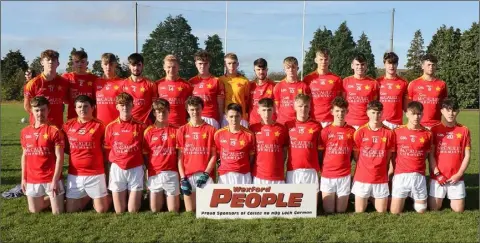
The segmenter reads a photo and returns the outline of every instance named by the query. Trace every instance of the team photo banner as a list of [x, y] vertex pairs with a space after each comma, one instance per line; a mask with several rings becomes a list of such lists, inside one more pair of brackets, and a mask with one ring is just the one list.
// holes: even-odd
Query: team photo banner
[[196, 211], [197, 218], [223, 219], [239, 219], [272, 218], [277, 217], [286, 218], [314, 218], [317, 214], [317, 193], [315, 184], [285, 184], [263, 185], [247, 184], [235, 185], [209, 184], [202, 188], [197, 188], [196, 199], [197, 206]]

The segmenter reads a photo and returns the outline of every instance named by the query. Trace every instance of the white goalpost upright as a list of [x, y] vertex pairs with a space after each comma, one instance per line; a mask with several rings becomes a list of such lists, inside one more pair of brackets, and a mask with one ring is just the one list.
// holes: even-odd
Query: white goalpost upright
[[306, 5], [306, 1], [303, 1], [303, 7], [302, 24], [302, 50], [301, 48], [302, 53], [301, 70], [301, 80], [303, 80], [303, 76], [304, 72], [303, 68], [304, 64], [304, 45], [305, 27], [305, 19]]

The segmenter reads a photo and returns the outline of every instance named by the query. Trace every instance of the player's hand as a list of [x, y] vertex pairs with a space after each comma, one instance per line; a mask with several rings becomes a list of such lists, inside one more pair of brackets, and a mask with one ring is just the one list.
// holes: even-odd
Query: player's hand
[[438, 172], [436, 174], [435, 172], [436, 179], [438, 183], [442, 186], [445, 186], [443, 185], [447, 184], [447, 179], [442, 173]]
[[455, 184], [461, 179], [462, 175], [459, 175], [458, 173], [456, 174], [455, 174], [448, 179], [447, 182], [447, 183], [454, 184]]
[[190, 183], [187, 178], [188, 177], [184, 177], [183, 179], [182, 177], [180, 184], [181, 184], [181, 188], [182, 194], [187, 195], [187, 196], [191, 195], [192, 188]]
[[58, 190], [58, 185], [57, 181], [52, 181], [50, 187], [52, 191], [53, 195], [53, 197], [56, 197]]
[[196, 182], [196, 186], [201, 188], [204, 184], [205, 185], [209, 178], [209, 174], [206, 172], [204, 172], [198, 179]]
[[26, 193], [26, 184], [27, 186], [26, 180], [22, 180], [21, 183], [21, 189], [24, 194]]

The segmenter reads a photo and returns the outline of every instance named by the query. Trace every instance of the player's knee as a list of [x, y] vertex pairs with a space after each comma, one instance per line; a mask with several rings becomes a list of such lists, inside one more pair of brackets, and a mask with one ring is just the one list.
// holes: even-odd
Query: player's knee
[[416, 203], [415, 201], [414, 206], [414, 208], [417, 213], [423, 213], [425, 212], [427, 208], [427, 204], [425, 203]]
[[31, 206], [29, 208], [29, 212], [32, 213], [40, 213], [42, 210], [40, 208]]
[[457, 213], [461, 213], [464, 212], [464, 206], [462, 205], [453, 205], [451, 206], [452, 210], [453, 211]]

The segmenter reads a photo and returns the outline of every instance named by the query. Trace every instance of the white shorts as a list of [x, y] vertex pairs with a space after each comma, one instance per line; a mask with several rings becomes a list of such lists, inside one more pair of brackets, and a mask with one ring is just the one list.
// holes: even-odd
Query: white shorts
[[[41, 197], [47, 195], [51, 197], [52, 195], [53, 197], [53, 192], [50, 187], [50, 183], [27, 183], [26, 188], [26, 195], [32, 197]], [[58, 191], [57, 195], [61, 195], [61, 194], [65, 193], [63, 182], [64, 181], [60, 180], [58, 182]]]
[[79, 199], [84, 197], [88, 195], [90, 198], [94, 199], [101, 198], [108, 195], [105, 174], [96, 175], [88, 176], [80, 176], [68, 174], [67, 178], [67, 182], [66, 186], [67, 188], [66, 197], [73, 199]]
[[[203, 173], [204, 172], [198, 172], [188, 177], [188, 181], [190, 182], [192, 188], [192, 192], [196, 192], [196, 187], [197, 189], [196, 183], [199, 178]], [[213, 180], [210, 176], [209, 178], [204, 186], [208, 184], [214, 184]]]
[[176, 196], [180, 194], [179, 176], [178, 172], [174, 171], [162, 171], [158, 174], [150, 177], [148, 177], [147, 184], [148, 189], [152, 192], [161, 192], [163, 191], [165, 195], [170, 196]]
[[[240, 124], [246, 128], [250, 127], [249, 126], [249, 125], [248, 121], [247, 121], [243, 119], [241, 119]], [[222, 127], [228, 126], [228, 123], [225, 117], [226, 116], [223, 116], [222, 121]]]
[[251, 173], [249, 172], [245, 174], [243, 174], [235, 172], [230, 172], [223, 175], [220, 175], [218, 180], [218, 184], [252, 184], [252, 180]]
[[453, 200], [463, 199], [466, 197], [466, 193], [464, 181], [458, 181], [457, 183], [453, 184], [447, 184], [443, 186], [442, 186], [435, 180], [431, 180], [430, 183], [430, 190], [429, 194], [431, 197], [440, 198], [444, 199], [446, 195], [448, 199]]
[[354, 181], [351, 191], [354, 195], [359, 197], [366, 198], [372, 197], [376, 199], [380, 199], [389, 197], [389, 192], [388, 183], [375, 184], [358, 182], [359, 181]]
[[321, 177], [320, 184], [320, 191], [327, 193], [336, 193], [338, 197], [351, 195], [350, 194], [351, 190], [351, 177], [352, 176], [348, 175], [343, 177], [337, 178], [329, 178]]
[[320, 123], [322, 127], [323, 128], [327, 127], [329, 125], [333, 123], [331, 122], [320, 122]]
[[270, 180], [262, 179], [255, 177], [253, 177], [253, 184], [285, 184], [285, 181], [281, 180]]
[[287, 171], [286, 176], [286, 183], [289, 184], [316, 184], [317, 188], [317, 193], [319, 190], [319, 179], [317, 171], [314, 169], [298, 169], [291, 171]]
[[209, 117], [203, 117], [202, 115], [202, 119], [208, 124], [212, 126], [217, 130], [220, 129], [220, 125], [217, 120]]
[[385, 126], [386, 126], [392, 130], [396, 129], [396, 128], [400, 126], [389, 122], [385, 120], [382, 122]]
[[108, 189], [113, 192], [121, 192], [126, 190], [133, 191], [142, 191], [143, 189], [144, 173], [143, 166], [139, 166], [126, 170], [121, 169], [116, 163], [112, 163], [110, 168], [109, 179], [109, 185]]
[[418, 173], [404, 173], [398, 174], [393, 176], [392, 183], [392, 197], [399, 198], [403, 198], [410, 197], [416, 200], [423, 200], [427, 199], [427, 192], [426, 181], [425, 176]]

